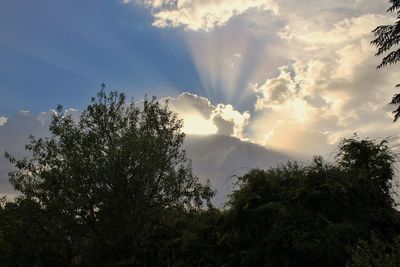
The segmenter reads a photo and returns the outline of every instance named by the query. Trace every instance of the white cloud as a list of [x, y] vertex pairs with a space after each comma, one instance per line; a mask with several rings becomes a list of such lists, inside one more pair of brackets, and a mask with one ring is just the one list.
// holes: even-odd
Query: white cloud
[[[207, 95], [224, 97], [231, 105], [212, 105], [208, 99], [199, 100], [194, 97], [187, 104], [201, 103], [205, 106], [187, 110], [175, 109], [184, 117], [186, 128], [191, 134], [203, 129], [203, 133], [215, 133], [234, 136], [271, 147], [279, 147], [309, 154], [330, 152], [333, 143], [358, 131], [366, 135], [381, 137], [398, 134], [399, 126], [391, 123], [392, 118], [387, 104], [395, 91], [393, 87], [397, 82], [396, 67], [380, 71], [375, 70], [380, 60], [374, 56], [375, 50], [370, 43], [373, 37], [371, 31], [378, 25], [390, 23], [394, 20], [386, 15], [386, 0], [370, 2], [365, 0], [328, 1], [307, 0], [303, 1], [275, 0], [272, 5], [264, 1], [228, 1], [214, 0], [204, 1], [160, 1], [146, 1], [152, 9], [156, 24], [161, 27], [172, 26], [181, 26], [191, 30], [209, 29], [226, 24], [235, 15], [243, 15], [238, 19], [233, 20], [226, 26], [212, 32], [185, 33], [195, 64]], [[251, 112], [238, 112], [238, 106], [243, 111], [243, 103], [255, 106]], [[244, 95], [251, 96], [241, 103]], [[251, 82], [251, 87], [242, 86]], [[279, 7], [279, 12], [271, 6]]]
[[233, 105], [218, 104], [215, 108], [211, 117], [212, 117], [213, 121], [218, 128], [218, 133], [224, 135], [233, 136], [241, 139], [244, 137], [243, 134], [244, 129], [247, 125], [250, 119], [250, 113], [247, 111], [241, 113], [232, 106]]
[[[209, 124], [212, 133], [217, 133], [239, 137], [243, 140], [249, 140], [266, 146], [310, 154], [329, 154], [336, 142], [357, 132], [365, 136], [375, 137], [398, 136], [399, 124], [392, 124], [392, 119], [387, 104], [395, 90], [392, 86], [398, 82], [393, 68], [382, 71], [375, 70], [380, 60], [374, 57], [374, 48], [369, 44], [372, 38], [371, 30], [377, 26], [391, 21], [386, 15], [369, 13], [372, 9], [367, 8], [362, 12], [356, 12], [360, 1], [351, 1], [347, 4], [330, 1], [325, 2], [316, 19], [300, 4], [290, 11], [290, 3], [283, 1], [277, 1], [282, 8], [281, 17], [286, 26], [278, 27], [279, 31], [273, 31], [272, 27], [277, 27], [276, 23], [263, 25], [265, 29], [265, 37], [259, 31], [255, 37], [266, 42], [265, 50], [257, 50], [253, 65], [259, 64], [253, 75], [254, 83], [249, 87], [255, 97], [254, 110], [250, 112], [238, 112], [234, 104], [229, 111], [224, 110], [225, 118], [216, 112], [218, 105], [211, 105], [208, 100], [199, 101], [205, 104], [207, 114], [204, 118]], [[211, 62], [222, 62], [232, 60], [232, 56], [244, 62], [249, 62], [249, 49], [238, 50], [241, 56], [236, 56], [234, 50], [235, 44], [230, 45], [224, 41], [223, 51], [213, 50], [212, 56], [207, 54], [207, 50], [200, 47], [196, 50], [202, 60], [208, 56]], [[218, 69], [210, 68], [211, 78], [218, 79]], [[332, 24], [314, 23], [325, 18]], [[238, 113], [238, 117], [234, 119], [234, 111]], [[226, 34], [222, 28], [220, 35]], [[237, 72], [235, 77], [242, 74]]]
[[288, 101], [293, 100], [293, 98], [296, 93], [296, 83], [292, 78], [290, 73], [287, 67], [280, 67], [280, 73], [277, 78], [267, 79], [263, 85], [259, 86], [256, 84], [252, 85], [252, 87], [258, 96], [257, 101], [255, 105], [256, 109], [261, 109], [269, 107], [279, 107], [284, 103]]
[[0, 126], [4, 125], [7, 121], [7, 118], [3, 116], [0, 116]]
[[375, 28], [378, 25], [392, 22], [392, 20], [386, 16], [371, 14], [367, 14], [356, 17], [346, 18], [337, 22], [329, 29], [325, 29], [314, 23], [306, 20], [301, 23], [291, 24], [286, 27], [285, 30], [279, 33], [280, 36], [285, 39], [295, 39], [304, 43], [304, 45], [308, 45], [316, 49], [322, 46], [326, 46], [339, 45], [348, 42], [352, 40], [356, 40], [367, 35], [371, 35], [371, 30]]
[[[154, 17], [153, 25], [157, 27], [177, 27], [182, 26], [190, 30], [210, 30], [217, 26], [221, 26], [227, 23], [232, 17], [240, 15], [251, 9], [256, 9], [267, 10], [274, 13], [278, 13], [278, 5], [272, 0], [137, 0], [151, 9]], [[134, 2], [132, 0], [124, 0], [124, 3]]]
[[250, 113], [246, 111], [242, 113], [235, 109], [232, 105], [222, 104], [213, 105], [207, 98], [188, 93], [182, 93], [176, 98], [169, 97], [161, 100], [164, 101], [168, 100], [169, 106], [184, 121], [183, 131], [188, 134], [220, 134], [239, 138], [243, 138], [243, 131], [250, 118]]
[[[268, 77], [262, 85], [254, 84], [252, 88], [258, 97], [255, 106], [256, 112], [249, 123], [251, 138], [272, 147], [280, 147], [299, 152], [327, 154], [332, 148], [331, 144], [338, 142], [341, 138], [350, 136], [356, 132], [364, 136], [376, 137], [399, 136], [400, 126], [391, 123], [391, 118], [387, 105], [394, 91], [393, 86], [397, 83], [393, 68], [382, 71], [375, 70], [380, 60], [374, 57], [374, 48], [370, 43], [372, 36], [371, 32], [376, 26], [391, 22], [391, 19], [383, 15], [370, 13], [353, 15], [352, 7], [357, 5], [350, 0], [346, 12], [339, 8], [341, 4], [328, 1], [324, 5], [330, 5], [328, 16], [326, 10], [315, 15], [323, 21], [324, 16], [335, 22], [329, 26], [321, 23], [315, 23], [316, 19], [298, 6], [298, 12], [289, 14], [286, 21], [287, 25], [279, 34], [282, 55], [288, 63], [278, 69], [278, 74]], [[279, 1], [282, 10], [288, 11], [288, 6]], [[348, 17], [342, 17], [345, 13]]]

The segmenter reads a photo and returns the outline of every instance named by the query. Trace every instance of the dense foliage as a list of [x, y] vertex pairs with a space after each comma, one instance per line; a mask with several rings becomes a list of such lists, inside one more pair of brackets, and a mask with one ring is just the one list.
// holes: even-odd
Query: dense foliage
[[32, 153], [30, 157], [18, 159], [6, 154], [16, 168], [10, 175], [10, 181], [21, 194], [13, 201], [0, 200], [0, 266], [347, 266], [356, 266], [377, 266], [380, 261], [397, 266], [399, 251], [400, 217], [393, 200], [394, 157], [385, 141], [360, 140], [356, 138], [345, 139], [339, 146], [335, 163], [328, 163], [318, 156], [306, 167], [293, 162], [267, 170], [252, 170], [238, 179], [237, 187], [230, 197], [225, 209], [216, 209], [209, 203], [213, 193], [209, 185], [202, 185], [192, 173], [190, 163], [181, 147], [184, 136], [180, 131], [181, 123], [167, 107], [146, 98], [142, 104], [126, 104], [123, 95], [113, 92], [108, 95], [102, 90], [82, 114], [78, 122], [66, 115], [61, 108], [54, 114], [50, 129], [52, 135], [48, 138], [32, 138], [26, 148]]
[[398, 237], [393, 240], [388, 241], [379, 239], [373, 233], [369, 242], [364, 240], [359, 242], [359, 243], [353, 251], [353, 254], [351, 260], [348, 265], [348, 267], [396, 267], [400, 266], [400, 238]]
[[385, 141], [378, 143], [368, 140], [346, 139], [340, 144], [336, 164], [325, 163], [319, 156], [308, 166], [303, 166], [293, 163], [274, 169], [266, 170], [253, 170], [239, 179], [239, 189], [233, 193], [230, 203], [231, 232], [230, 241], [232, 245], [229, 266], [344, 266], [350, 257], [351, 250], [361, 239], [368, 240], [372, 231], [385, 240], [389, 240], [400, 232], [400, 218], [393, 208], [393, 200], [391, 196], [391, 183], [394, 176], [391, 166], [394, 159]]
[[0, 249], [1, 263], [7, 265], [14, 263], [16, 259], [21, 262], [18, 266], [68, 266], [72, 264], [84, 266], [119, 265], [159, 265], [170, 261], [175, 236], [170, 236], [182, 213], [201, 208], [208, 204], [213, 193], [208, 185], [201, 185], [192, 173], [191, 166], [181, 147], [184, 136], [181, 132], [181, 123], [171, 111], [154, 100], [144, 100], [140, 107], [134, 104], [127, 104], [123, 95], [112, 91], [108, 96], [103, 89], [82, 114], [77, 122], [70, 116], [65, 115], [61, 107], [53, 117], [50, 129], [52, 136], [44, 139], [31, 137], [30, 142], [26, 147], [33, 155], [29, 158], [17, 160], [10, 155], [6, 155], [17, 169], [10, 174], [10, 181], [21, 194], [15, 203], [5, 203], [1, 216], [2, 225], [1, 234], [5, 240], [5, 245]]

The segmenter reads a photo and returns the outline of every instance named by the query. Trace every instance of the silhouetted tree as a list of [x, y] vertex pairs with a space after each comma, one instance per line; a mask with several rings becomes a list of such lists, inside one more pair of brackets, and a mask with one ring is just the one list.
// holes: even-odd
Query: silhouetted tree
[[352, 138], [344, 139], [338, 146], [339, 150], [336, 157], [337, 164], [341, 169], [349, 173], [353, 177], [372, 184], [374, 189], [380, 189], [375, 192], [381, 195], [376, 197], [384, 202], [381, 204], [390, 207], [395, 205], [394, 201], [392, 197], [395, 192], [392, 189], [395, 172], [394, 174], [393, 164], [396, 160], [395, 154], [391, 151], [387, 140], [383, 140], [379, 142], [367, 139], [363, 140], [359, 140], [356, 136]]
[[392, 240], [388, 242], [387, 240], [382, 240], [378, 238], [372, 233], [370, 242], [364, 240], [359, 242], [359, 243], [353, 251], [351, 259], [346, 267], [396, 267], [400, 266], [400, 238], [396, 237]]
[[[202, 185], [192, 173], [191, 165], [182, 148], [184, 135], [181, 131], [182, 123], [167, 107], [162, 105], [154, 99], [150, 100], [146, 98], [140, 104], [126, 103], [124, 95], [113, 92], [106, 94], [103, 88], [83, 112], [78, 122], [68, 116], [60, 106], [53, 117], [50, 127], [51, 138], [30, 138], [30, 142], [26, 147], [33, 156], [17, 160], [7, 153], [5, 154], [17, 169], [10, 173], [10, 181], [21, 194], [16, 204], [20, 207], [13, 219], [17, 220], [20, 212], [24, 212], [24, 203], [30, 204], [39, 221], [31, 228], [40, 227], [46, 229], [43, 234], [55, 227], [54, 238], [61, 238], [64, 249], [63, 259], [67, 266], [73, 264], [83, 266], [163, 266], [173, 262], [172, 243], [169, 238], [174, 239], [169, 232], [176, 225], [175, 221], [184, 218], [183, 213], [209, 205], [213, 193], [208, 185]], [[48, 255], [45, 249], [30, 258], [30, 266], [40, 265]], [[4, 207], [3, 216], [13, 214], [13, 203]], [[19, 220], [15, 229], [23, 231], [28, 227]], [[22, 257], [23, 251], [14, 249], [13, 257]], [[43, 238], [39, 235], [36, 242], [43, 244]], [[32, 217], [24, 213], [23, 222]], [[58, 262], [53, 262], [53, 266], [63, 266]]]
[[239, 178], [239, 188], [234, 192], [230, 201], [230, 218], [223, 242], [230, 248], [227, 257], [227, 266], [344, 266], [350, 257], [351, 247], [357, 244], [359, 240], [368, 240], [372, 230], [386, 241], [399, 232], [400, 225], [397, 213], [393, 208], [393, 201], [389, 192], [394, 175], [392, 168], [394, 158], [385, 142], [376, 142], [352, 138], [345, 140], [340, 144], [336, 163], [328, 164], [320, 157], [316, 157], [310, 166], [301, 166], [295, 163], [290, 163], [267, 171], [254, 170]]
[[43, 210], [37, 202], [26, 198], [20, 198], [13, 202], [8, 202], [3, 204], [0, 208], [0, 266], [70, 266], [70, 259], [69, 241], [66, 236], [57, 219], [50, 214]]
[[[385, 25], [379, 26], [373, 31], [375, 38], [372, 42], [378, 49], [376, 56], [385, 55], [380, 64], [377, 68], [381, 68], [387, 65], [391, 65], [397, 63], [400, 59], [400, 50], [399, 46], [400, 40], [400, 0], [389, 0], [391, 5], [387, 12], [396, 12], [396, 22], [390, 25]], [[393, 112], [395, 116], [393, 121], [397, 121], [400, 116], [400, 94], [395, 94], [392, 99], [393, 100], [389, 103], [398, 106]], [[396, 87], [400, 87], [399, 83]]]

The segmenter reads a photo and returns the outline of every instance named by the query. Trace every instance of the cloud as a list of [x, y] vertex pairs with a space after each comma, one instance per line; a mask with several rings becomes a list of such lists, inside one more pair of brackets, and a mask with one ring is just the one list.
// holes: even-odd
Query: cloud
[[184, 0], [142, 0], [150, 8], [154, 18], [154, 25], [161, 27], [180, 27], [190, 30], [182, 33], [186, 41], [205, 93], [209, 99], [214, 99], [231, 105], [211, 103], [208, 99], [192, 95], [181, 99], [175, 109], [185, 121], [185, 129], [188, 133], [219, 134], [236, 137], [266, 146], [310, 154], [326, 154], [332, 151], [332, 146], [342, 138], [357, 132], [363, 136], [378, 137], [392, 136], [399, 137], [400, 124], [392, 124], [391, 108], [387, 104], [396, 90], [393, 86], [398, 83], [399, 65], [377, 72], [376, 67], [379, 63], [379, 58], [374, 57], [375, 49], [370, 43], [373, 37], [371, 31], [379, 25], [392, 23], [394, 19], [386, 14], [387, 0], [356, 0], [342, 1], [328, 0], [324, 1], [312, 0], [237, 1], [211, 0], [204, 1]]
[[267, 168], [279, 165], [295, 158], [280, 152], [268, 149], [260, 145], [240, 140], [240, 139], [223, 135], [215, 135], [199, 136], [187, 135], [184, 146], [193, 163], [193, 172], [197, 175], [204, 181], [210, 179], [212, 186], [217, 190], [217, 194], [213, 201], [218, 207], [225, 203], [235, 184], [237, 175], [242, 175], [253, 168]]
[[[251, 9], [257, 9], [278, 13], [278, 5], [272, 0], [137, 0], [146, 6], [151, 9], [154, 19], [153, 25], [157, 27], [177, 27], [181, 26], [189, 30], [197, 31], [198, 30], [205, 30], [207, 31], [219, 26], [226, 24], [232, 17], [240, 15]], [[124, 0], [124, 3], [134, 2], [132, 0]]]
[[302, 23], [294, 25], [288, 25], [285, 30], [279, 33], [282, 38], [291, 39], [295, 39], [305, 44], [303, 45], [310, 45], [309, 49], [313, 48], [317, 49], [322, 46], [339, 45], [353, 40], [357, 40], [361, 37], [371, 34], [371, 30], [381, 24], [393, 22], [392, 20], [386, 16], [374, 14], [367, 14], [356, 17], [346, 18], [333, 24], [333, 26], [329, 29], [322, 28], [311, 22]]
[[[250, 113], [247, 111], [241, 113], [232, 106], [233, 105], [218, 104], [213, 112], [212, 117], [214, 122], [218, 128], [218, 133], [243, 139], [243, 133], [244, 129], [247, 125], [250, 119]], [[229, 128], [226, 126], [230, 126]], [[229, 132], [230, 134], [226, 134]]]
[[224, 120], [220, 115], [218, 115], [213, 118], [214, 125], [215, 124], [218, 129], [217, 134], [222, 135], [228, 136], [232, 136], [234, 134], [234, 130], [235, 124], [233, 121]]
[[[249, 112], [239, 112], [233, 104], [229, 109], [221, 105], [223, 117], [217, 105], [212, 105], [206, 98], [199, 102], [204, 104], [202, 117], [209, 125], [209, 132], [238, 137], [269, 147], [286, 150], [295, 153], [317, 154], [328, 155], [341, 138], [351, 136], [356, 132], [363, 136], [377, 137], [398, 136], [399, 126], [391, 123], [392, 118], [387, 104], [395, 90], [392, 85], [396, 84], [396, 68], [380, 71], [375, 70], [380, 60], [374, 57], [374, 48], [369, 44], [372, 38], [371, 30], [378, 25], [388, 23], [391, 19], [379, 13], [370, 13], [378, 7], [360, 8], [360, 1], [350, 1], [346, 3], [338, 3], [334, 1], [328, 1], [321, 5], [316, 2], [314, 7], [320, 11], [314, 17], [300, 5], [295, 5], [286, 1], [276, 1], [286, 13], [280, 11], [281, 24], [263, 24], [265, 37], [260, 31], [254, 37], [266, 42], [265, 50], [258, 49], [256, 60], [252, 64], [258, 66], [253, 75], [254, 82], [247, 88], [243, 88], [243, 94], [255, 95], [254, 109]], [[214, 50], [210, 62], [228, 62], [233, 55], [249, 66], [249, 54], [252, 50], [240, 50], [240, 56], [236, 56], [229, 45], [220, 52]], [[208, 50], [198, 46], [197, 53], [200, 55], [206, 54]], [[255, 17], [250, 26], [257, 24]], [[186, 116], [186, 121], [196, 121]], [[211, 74], [215, 75], [218, 71], [212, 70]], [[201, 125], [199, 119], [194, 125]], [[325, 19], [331, 23], [321, 23]], [[222, 28], [220, 35], [226, 34]], [[182, 114], [191, 113], [177, 111]], [[263, 30], [260, 26], [257, 31]]]
[[179, 113], [197, 112], [205, 118], [209, 118], [215, 108], [207, 98], [199, 96], [189, 93], [182, 93], [176, 98], [168, 97], [163, 99], [162, 101], [167, 100], [170, 107]]
[[0, 116], [0, 126], [1, 126], [7, 122], [7, 118], [3, 116]]
[[[380, 60], [374, 57], [374, 48], [369, 44], [372, 38], [371, 30], [380, 24], [390, 23], [391, 19], [381, 14], [360, 14], [356, 13], [360, 1], [350, 1], [346, 4], [327, 1], [321, 5], [316, 3], [316, 8], [327, 7], [316, 14], [317, 19], [299, 6], [297, 12], [290, 11], [290, 2], [278, 1], [279, 5], [287, 12], [286, 25], [278, 34], [280, 41], [278, 50], [287, 63], [279, 67], [276, 74], [265, 79], [265, 82], [252, 84], [251, 88], [257, 96], [255, 111], [249, 124], [250, 139], [271, 147], [287, 149], [297, 152], [306, 152], [326, 154], [332, 150], [332, 145], [338, 142], [341, 138], [350, 136], [356, 132], [365, 137], [382, 137], [395, 136], [394, 141], [398, 142], [400, 126], [391, 123], [392, 118], [387, 105], [395, 89], [397, 67], [380, 71], [375, 70]], [[325, 17], [333, 22], [329, 25], [314, 22]]]
[[184, 124], [183, 127], [183, 131], [188, 134], [218, 134], [236, 137], [239, 138], [243, 138], [243, 132], [250, 118], [250, 114], [248, 111], [240, 112], [231, 105], [223, 104], [222, 103], [214, 105], [206, 98], [189, 93], [182, 93], [176, 98], [169, 97], [162, 99], [163, 102], [168, 100], [169, 107], [178, 114], [179, 118], [183, 119]]
[[7, 161], [3, 156], [4, 152], [6, 151], [19, 158], [27, 155], [24, 147], [28, 142], [28, 137], [32, 134], [36, 136], [43, 136], [49, 134], [46, 126], [41, 124], [40, 120], [28, 111], [22, 110], [9, 118], [7, 120], [0, 128], [0, 196], [5, 195], [13, 196], [15, 193], [12, 187], [8, 181], [8, 173], [12, 168], [12, 164]]
[[280, 74], [275, 78], [267, 79], [265, 83], [260, 86], [257, 84], [252, 85], [253, 90], [257, 93], [257, 101], [255, 105], [256, 109], [261, 109], [269, 107], [277, 106], [278, 107], [284, 103], [293, 99], [293, 98], [296, 93], [296, 82], [292, 79], [291, 74], [286, 66], [280, 68]]

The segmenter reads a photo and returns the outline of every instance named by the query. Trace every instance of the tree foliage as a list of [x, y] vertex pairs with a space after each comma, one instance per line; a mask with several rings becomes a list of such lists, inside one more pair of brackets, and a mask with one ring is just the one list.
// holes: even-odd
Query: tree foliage
[[[17, 160], [10, 155], [6, 155], [17, 169], [10, 173], [10, 181], [21, 194], [18, 202], [22, 208], [29, 203], [36, 212], [38, 218], [51, 218], [51, 222], [45, 221], [37, 223], [47, 230], [53, 226], [57, 228], [51, 235], [60, 239], [65, 247], [59, 257], [65, 262], [78, 264], [82, 266], [120, 265], [157, 264], [151, 261], [162, 259], [166, 262], [169, 257], [169, 243], [157, 243], [158, 235], [163, 235], [168, 227], [181, 212], [200, 208], [208, 204], [213, 193], [208, 185], [202, 185], [192, 173], [190, 162], [182, 149], [184, 134], [180, 131], [182, 124], [169, 109], [153, 99], [144, 99], [140, 106], [134, 103], [126, 104], [124, 95], [113, 92], [106, 94], [103, 88], [83, 112], [79, 121], [75, 121], [59, 107], [53, 117], [50, 127], [51, 138], [30, 138], [30, 142], [26, 147], [33, 156]], [[47, 257], [47, 252], [36, 253], [36, 265]], [[4, 211], [6, 215], [12, 213], [12, 207], [6, 206]]]
[[336, 163], [332, 164], [327, 163], [320, 157], [316, 157], [309, 166], [301, 166], [295, 162], [270, 170], [253, 170], [239, 179], [239, 188], [234, 192], [230, 201], [230, 232], [227, 236], [226, 244], [230, 246], [229, 266], [344, 266], [351, 256], [351, 247], [356, 245], [360, 239], [367, 241], [372, 230], [385, 240], [390, 238], [400, 230], [399, 218], [393, 207], [393, 199], [390, 193], [391, 183], [394, 177], [392, 166], [394, 159], [385, 141], [381, 142], [353, 138], [345, 140], [340, 144]]
[[[400, 41], [400, 0], [389, 0], [390, 6], [387, 12], [392, 12], [396, 13], [396, 22], [392, 24], [388, 25], [383, 25], [379, 26], [373, 31], [375, 38], [371, 43], [376, 46], [378, 50], [377, 49], [376, 56], [384, 55], [382, 60], [378, 67], [379, 68], [397, 63], [400, 59], [400, 49], [399, 45]], [[400, 116], [400, 94], [395, 94], [392, 99], [393, 100], [389, 103], [398, 106], [393, 112], [395, 116], [393, 121], [397, 121]], [[399, 83], [396, 87], [400, 87]]]
[[395, 267], [400, 266], [400, 241], [399, 237], [396, 237], [392, 240], [387, 241], [380, 239], [373, 233], [371, 235], [370, 241], [363, 240], [359, 242], [353, 250], [351, 259], [347, 265], [347, 267]]

